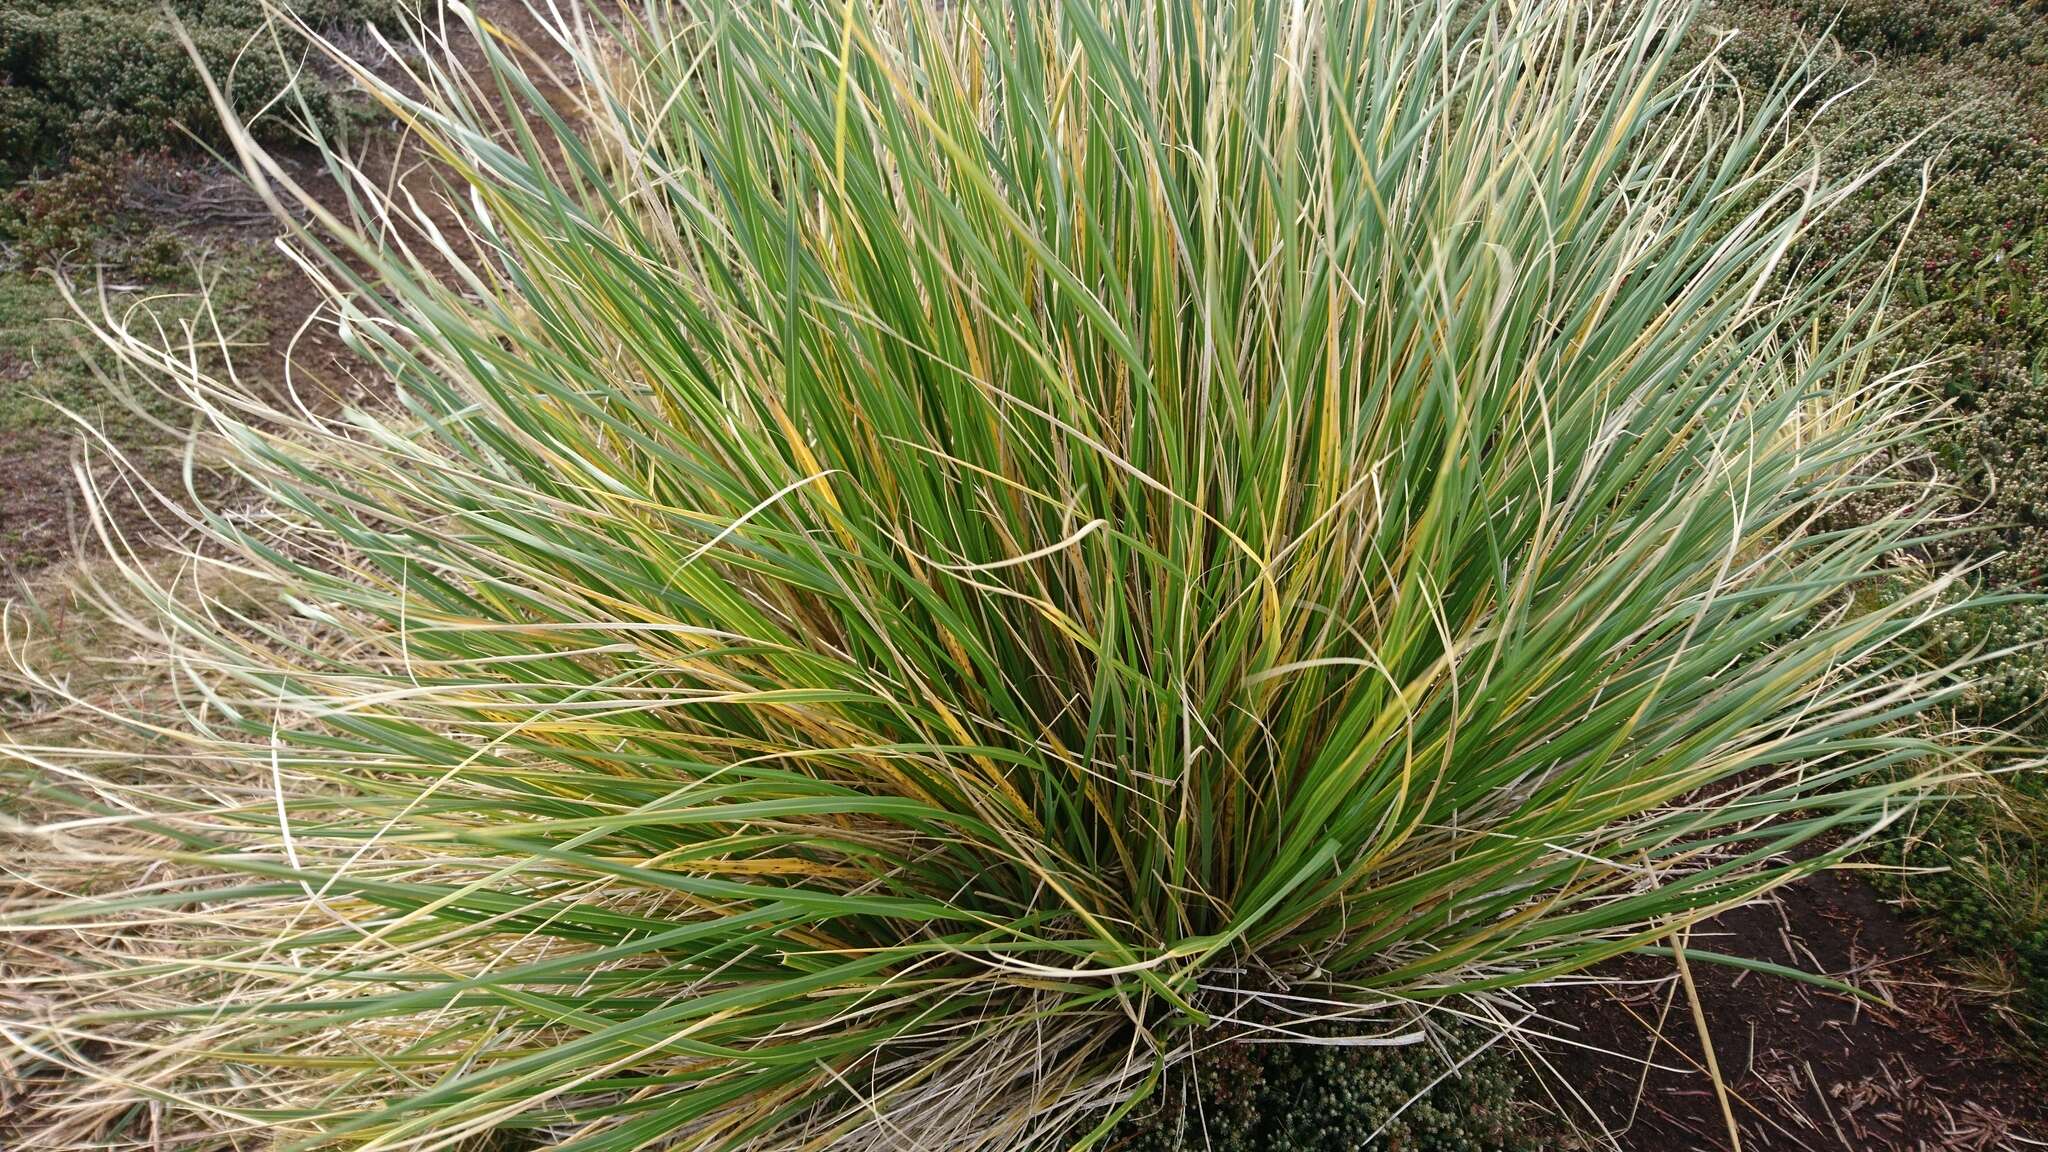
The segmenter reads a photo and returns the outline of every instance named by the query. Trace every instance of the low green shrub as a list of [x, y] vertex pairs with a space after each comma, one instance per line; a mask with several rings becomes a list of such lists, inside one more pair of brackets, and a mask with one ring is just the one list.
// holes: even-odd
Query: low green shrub
[[101, 248], [130, 228], [120, 209], [127, 164], [123, 158], [115, 156], [85, 160], [52, 177], [20, 184], [0, 195], [0, 244], [5, 246], [8, 263], [18, 268], [46, 267], [84, 254], [89, 264]]
[[[2021, 366], [2048, 346], [2048, 296], [2041, 261], [2048, 256], [2048, 109], [2001, 97], [1999, 83], [1973, 74], [1968, 64], [1878, 69], [1838, 113], [1845, 137], [1841, 163], [1851, 168], [1904, 149], [1903, 159], [1851, 206], [1847, 214], [1812, 239], [1823, 251], [1869, 235], [1872, 227], [1892, 220], [1895, 236], [1911, 220], [1899, 257], [1902, 301], [1919, 311], [1895, 339], [1894, 353], [1914, 359], [1943, 358], [1940, 376], [1949, 394], [1966, 399], [1988, 386], [2000, 387], [2016, 356]], [[1922, 203], [1922, 169], [1931, 165], [1933, 174]]]
[[141, 154], [114, 153], [78, 158], [57, 175], [25, 181], [0, 193], [0, 272], [36, 272], [55, 268], [106, 269], [165, 288], [190, 287], [193, 253], [213, 243], [233, 246], [238, 238], [232, 228], [208, 238], [203, 220], [194, 219], [190, 209], [218, 217], [230, 206], [241, 207], [247, 217], [267, 220], [260, 203], [230, 176], [161, 151]]
[[[2048, 919], [2036, 918], [2032, 931], [2021, 935], [2016, 953], [2017, 972], [2024, 989], [2025, 1009], [2031, 1021], [2033, 1033], [2039, 1039], [2048, 1040]], [[2048, 867], [2034, 873], [2033, 880], [2037, 885], [2048, 886]]]
[[2048, 825], [2048, 785], [2037, 772], [2020, 772], [2003, 778], [2003, 785], [1965, 792], [1918, 812], [1903, 835], [1883, 843], [1877, 858], [1900, 871], [1874, 874], [1875, 884], [1938, 927], [1960, 957], [1981, 970], [1987, 985], [2009, 985], [2017, 992], [2008, 1005], [2036, 1041], [2048, 1041], [2048, 843], [2038, 833]]
[[1475, 1029], [1463, 1028], [1418, 1045], [1395, 1047], [1225, 1043], [1182, 1065], [1159, 1091], [1157, 1104], [1129, 1120], [1107, 1145], [1111, 1152], [1357, 1152], [1361, 1147], [1399, 1152], [1532, 1152], [1540, 1146], [1519, 1112], [1521, 1080], [1511, 1059], [1491, 1049], [1472, 1058], [1484, 1039]]
[[[103, 153], [183, 143], [183, 129], [218, 142], [217, 117], [197, 70], [178, 41], [164, 6], [151, 0], [0, 0], [0, 173], [0, 184], [59, 169], [76, 150]], [[243, 116], [253, 116], [282, 93], [304, 62], [305, 50], [288, 32], [276, 39], [266, 29], [262, 0], [178, 0], [170, 6]], [[395, 19], [401, 0], [301, 0], [290, 8], [315, 27]], [[259, 133], [272, 140], [288, 137], [297, 105], [286, 100], [281, 108], [254, 122]], [[312, 111], [323, 118], [338, 115], [333, 88], [314, 82], [300, 88]]]
[[[1853, 0], [1843, 11], [1841, 22], [1848, 32], [1853, 48], [1885, 53], [1896, 42], [1901, 48], [1938, 53], [1947, 59], [2014, 63], [2031, 68], [2048, 67], [2048, 4], [2041, 0], [1923, 0], [1910, 0], [1904, 5], [1890, 5], [1879, 0]], [[1899, 16], [1889, 16], [1887, 8], [1899, 10]], [[2024, 83], [2024, 73], [2011, 77]]]

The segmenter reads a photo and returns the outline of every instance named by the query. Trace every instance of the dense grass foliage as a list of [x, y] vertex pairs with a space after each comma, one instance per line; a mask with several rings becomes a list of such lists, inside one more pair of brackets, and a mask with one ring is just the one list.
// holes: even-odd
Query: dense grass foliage
[[[287, 615], [235, 607], [134, 568], [187, 706], [145, 724], [230, 780], [218, 805], [168, 813], [85, 749], [17, 745], [15, 758], [150, 823], [170, 872], [115, 901], [46, 901], [13, 921], [47, 928], [126, 915], [205, 915], [264, 932], [124, 974], [201, 998], [189, 1009], [51, 1012], [37, 1051], [112, 1090], [373, 1147], [439, 1148], [493, 1130], [568, 1149], [1088, 1145], [1216, 1038], [1241, 1030], [1422, 1041], [1453, 1017], [1507, 1027], [1514, 988], [1664, 940], [1684, 924], [1830, 861], [1897, 816], [1964, 748], [1909, 721], [1962, 689], [1900, 643], [1959, 602], [1905, 566], [1935, 504], [1910, 477], [1923, 428], [1906, 373], [1878, 357], [1888, 278], [1852, 275], [1865, 254], [1787, 265], [1857, 188], [1794, 150], [1814, 76], [1739, 104], [1715, 62], [1675, 65], [1685, 10], [1417, 3], [724, 5], [677, 0], [593, 39], [563, 28], [580, 106], [558, 112], [496, 41], [484, 77], [424, 59], [425, 101], [382, 92], [459, 177], [460, 234], [330, 157], [355, 213], [302, 238], [346, 336], [395, 386], [391, 410], [333, 416], [274, 402], [108, 317], [107, 344], [184, 395], [267, 500], [261, 513], [195, 512], [195, 557]], [[246, 131], [236, 143], [276, 196], [297, 190]]]

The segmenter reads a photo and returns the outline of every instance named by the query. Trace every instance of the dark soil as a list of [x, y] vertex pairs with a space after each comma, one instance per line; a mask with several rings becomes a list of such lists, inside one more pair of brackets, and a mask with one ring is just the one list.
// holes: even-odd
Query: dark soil
[[[1986, 1004], [1957, 992], [1926, 955], [1910, 922], [1850, 875], [1828, 871], [1695, 929], [1688, 948], [1691, 970], [1745, 1152], [2016, 1152], [2048, 1142], [2048, 1072], [2011, 1053], [2004, 1028]], [[1576, 1127], [1596, 1137], [1603, 1127], [1626, 1152], [1703, 1152], [1731, 1147], [1730, 1133], [1706, 1066], [1687, 996], [1669, 958], [1637, 957], [1608, 966], [1601, 974], [1633, 983], [1557, 989], [1541, 1003], [1543, 1016], [1575, 1026], [1544, 1053], [1557, 1072], [1559, 1099], [1583, 1098]], [[1877, 1003], [1795, 981], [1702, 960], [1704, 952], [1761, 960], [1823, 974], [1872, 994]]]

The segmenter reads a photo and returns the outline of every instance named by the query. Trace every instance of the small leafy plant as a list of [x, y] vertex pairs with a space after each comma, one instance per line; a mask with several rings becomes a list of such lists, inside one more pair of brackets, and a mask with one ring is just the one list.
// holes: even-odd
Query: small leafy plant
[[326, 30], [376, 21], [394, 22], [406, 7], [397, 0], [292, 0], [269, 6], [262, 0], [177, 0], [169, 4], [138, 0], [0, 0], [0, 183], [14, 182], [35, 172], [55, 173], [76, 148], [91, 155], [187, 143], [187, 132], [209, 137], [218, 121], [201, 78], [180, 49], [177, 29], [182, 27], [231, 94], [238, 114], [257, 120], [266, 139], [289, 140], [295, 129], [290, 113], [303, 101], [334, 124], [342, 112], [338, 91], [315, 83], [300, 84], [308, 47], [298, 37], [277, 35], [268, 18], [273, 7]]
[[1519, 1112], [1522, 1082], [1502, 1048], [1488, 1046], [1479, 1028], [1458, 1025], [1445, 1030], [1447, 1045], [1364, 1046], [1341, 1044], [1221, 1044], [1175, 1068], [1152, 1100], [1132, 1115], [1108, 1146], [1126, 1152], [1350, 1152], [1363, 1147], [1418, 1152], [1531, 1152], [1543, 1145]]
[[[418, 93], [359, 73], [450, 172], [452, 223], [332, 162], [354, 213], [341, 219], [237, 128], [253, 177], [321, 222], [298, 239], [347, 340], [392, 386], [390, 406], [332, 416], [266, 397], [108, 317], [106, 343], [186, 399], [263, 499], [260, 512], [192, 510], [194, 567], [234, 573], [251, 609], [129, 565], [185, 706], [157, 718], [112, 710], [218, 780], [201, 799], [169, 799], [106, 749], [16, 745], [21, 768], [148, 834], [132, 892], [24, 900], [12, 923], [84, 933], [121, 916], [206, 923], [200, 944], [110, 969], [148, 1008], [72, 991], [22, 1038], [106, 1098], [148, 1097], [311, 1144], [427, 1149], [483, 1138], [568, 1150], [1099, 1146], [1226, 1029], [1327, 1042], [1505, 1024], [1517, 988], [1627, 952], [1838, 858], [1899, 815], [1970, 748], [1917, 718], [1961, 691], [1961, 664], [1931, 667], [1900, 641], [1967, 601], [1914, 565], [1933, 507], [1910, 467], [1926, 427], [1907, 372], [1878, 358], [1889, 279], [1854, 275], [1866, 251], [1794, 270], [1787, 256], [1859, 186], [1795, 157], [1811, 74], [1740, 104], [1713, 61], [1674, 63], [1688, 8], [1337, 0], [1297, 6], [1038, 1], [749, 5], [663, 0], [612, 26], [577, 12], [553, 26], [569, 75], [474, 20], [489, 71], [468, 74], [422, 45]], [[94, 820], [47, 827], [59, 848]]]

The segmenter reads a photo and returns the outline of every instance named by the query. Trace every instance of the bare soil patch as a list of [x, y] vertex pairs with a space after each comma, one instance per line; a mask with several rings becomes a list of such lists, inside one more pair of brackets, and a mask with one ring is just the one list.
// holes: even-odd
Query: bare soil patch
[[[2048, 1083], [2042, 1068], [2015, 1054], [1990, 1007], [1956, 991], [1930, 959], [1911, 922], [1852, 874], [1826, 872], [1780, 891], [1774, 899], [1730, 912], [1695, 930], [1689, 948], [1691, 970], [1745, 1152], [2016, 1152], [2048, 1142]], [[1623, 1149], [1662, 1152], [1728, 1149], [1732, 1143], [1686, 998], [1669, 959], [1645, 956], [1614, 963], [1602, 973], [1635, 982], [1621, 987], [1576, 987], [1555, 992], [1542, 1004], [1545, 1016], [1576, 1025], [1570, 1040], [1605, 1052], [1558, 1044], [1547, 1056]], [[1705, 951], [1821, 972], [1872, 995], [1879, 1002], [1701, 959]]]

